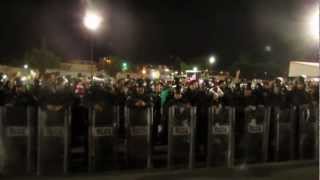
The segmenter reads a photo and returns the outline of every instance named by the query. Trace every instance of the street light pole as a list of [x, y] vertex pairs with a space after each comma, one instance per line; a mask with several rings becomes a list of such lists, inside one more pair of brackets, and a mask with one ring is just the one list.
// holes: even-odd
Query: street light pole
[[209, 63], [211, 67], [210, 68], [213, 73], [213, 66], [212, 68], [213, 65], [216, 61], [216, 57], [214, 56], [210, 56], [209, 59]]
[[[318, 3], [318, 62], [320, 66], [320, 0]], [[319, 90], [320, 92], [320, 87]]]
[[[92, 32], [93, 32], [97, 31], [100, 27], [103, 19], [102, 18], [97, 12], [89, 11], [87, 11], [83, 19], [83, 23], [86, 28]], [[91, 75], [93, 78], [94, 64], [94, 34], [90, 34], [91, 37], [89, 38], [91, 39], [90, 46], [90, 57], [92, 65]]]
[[94, 71], [93, 73], [94, 69], [94, 65], [93, 67], [94, 63], [94, 38], [91, 34], [90, 41], [90, 53], [91, 67], [91, 78], [93, 78], [93, 77]]

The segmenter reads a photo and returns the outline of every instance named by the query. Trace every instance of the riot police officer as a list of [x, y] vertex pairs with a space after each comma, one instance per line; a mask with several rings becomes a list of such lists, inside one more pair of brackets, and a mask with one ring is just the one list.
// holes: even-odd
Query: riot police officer
[[307, 92], [306, 94], [306, 89], [305, 78], [302, 76], [301, 76], [296, 79], [295, 84], [291, 93], [291, 98], [290, 96], [291, 102], [292, 104], [298, 106], [303, 104], [307, 104], [309, 99]]
[[186, 104], [189, 106], [191, 106], [191, 101], [190, 103], [189, 98], [187, 98], [185, 94], [182, 93], [182, 89], [180, 85], [176, 85], [176, 86], [173, 91], [173, 93], [170, 97], [169, 100], [168, 100], [166, 105], [169, 106], [177, 105]]
[[130, 107], [133, 108], [143, 108], [152, 106], [152, 97], [145, 92], [144, 81], [141, 79], [140, 78], [137, 82], [135, 91], [134, 92], [132, 95], [128, 96], [126, 104]]
[[35, 102], [32, 96], [29, 91], [28, 92], [24, 83], [21, 79], [22, 78], [17, 78], [14, 83], [14, 85], [9, 97], [11, 98], [9, 99], [8, 99], [7, 103], [15, 105], [34, 105], [35, 103]]
[[161, 98], [162, 84], [159, 82], [155, 82], [153, 87], [152, 96], [154, 106], [153, 111], [153, 128], [152, 126], [153, 131], [152, 140], [154, 144], [159, 144], [161, 143], [161, 139], [160, 135], [163, 129], [163, 125], [161, 121], [162, 119], [162, 111]]
[[196, 130], [197, 128], [196, 135], [196, 156], [198, 160], [203, 161], [204, 161], [207, 154], [207, 147], [208, 127], [208, 122], [209, 120], [208, 115], [208, 111], [209, 107], [213, 105], [214, 100], [212, 91], [210, 91], [210, 86], [208, 82], [209, 81], [204, 81], [204, 83], [202, 83], [200, 88], [194, 90], [195, 96], [197, 99], [194, 105], [195, 105], [197, 109], [196, 120]]

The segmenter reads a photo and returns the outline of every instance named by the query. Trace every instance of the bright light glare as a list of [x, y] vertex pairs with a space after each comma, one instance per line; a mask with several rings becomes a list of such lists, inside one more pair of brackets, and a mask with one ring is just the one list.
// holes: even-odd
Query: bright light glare
[[265, 51], [267, 52], [271, 52], [272, 51], [272, 47], [270, 45], [266, 45], [268, 46], [265, 46]]
[[28, 65], [26, 64], [22, 67], [24, 67], [24, 69], [28, 69]]
[[83, 20], [83, 22], [86, 28], [90, 29], [88, 30], [96, 31], [100, 26], [102, 22], [102, 20], [103, 20], [101, 16], [94, 12], [89, 12], [91, 11], [87, 12]]
[[22, 76], [21, 79], [21, 81], [26, 81], [27, 79], [27, 77], [26, 76]]
[[151, 73], [152, 79], [157, 79], [161, 76], [160, 75], [159, 71], [152, 71], [152, 75]]
[[198, 71], [198, 68], [197, 67], [193, 67], [193, 71]]
[[32, 70], [31, 69], [30, 73], [33, 78], [36, 76], [36, 72]]
[[123, 62], [122, 65], [122, 70], [124, 71], [128, 70], [128, 64], [125, 62]]
[[212, 55], [209, 59], [209, 63], [212, 64], [214, 64], [216, 60], [217, 59], [213, 56]]
[[96, 81], [100, 81], [101, 82], [105, 80], [102, 78], [98, 78], [100, 77], [93, 76], [93, 80]]
[[309, 31], [310, 36], [314, 39], [318, 40], [319, 38], [319, 12], [317, 9], [317, 11], [310, 15], [308, 19], [308, 27], [307, 27]]
[[166, 72], [168, 72], [171, 71], [167, 68], [166, 67], [164, 71]]
[[142, 74], [146, 74], [146, 70], [144, 68], [142, 71]]

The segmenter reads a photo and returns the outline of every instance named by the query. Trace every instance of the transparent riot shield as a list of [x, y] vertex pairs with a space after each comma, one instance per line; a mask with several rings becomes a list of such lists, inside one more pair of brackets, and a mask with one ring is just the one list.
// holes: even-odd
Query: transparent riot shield
[[69, 147], [70, 131], [71, 111], [70, 107], [66, 108], [67, 107], [59, 106], [48, 105], [44, 108], [39, 107], [38, 112], [38, 158], [37, 168], [38, 174], [63, 174], [67, 173], [68, 167], [68, 156], [69, 152], [68, 147]]
[[292, 107], [284, 108], [276, 107], [274, 108], [274, 112], [270, 120], [275, 122], [274, 127], [274, 159], [276, 161], [280, 161], [293, 160], [294, 158], [294, 147], [295, 139], [294, 141], [295, 127], [294, 125], [295, 121], [295, 114], [296, 108], [297, 107], [293, 106]]
[[247, 163], [258, 163], [265, 162], [268, 158], [268, 153], [269, 131], [270, 109], [270, 107], [266, 107], [261, 105], [257, 106], [249, 106], [245, 108], [245, 112], [246, 132], [245, 139], [246, 147], [245, 158]]
[[96, 104], [95, 106], [90, 108], [89, 115], [89, 171], [102, 171], [114, 169], [116, 166], [116, 159], [117, 155], [115, 150], [117, 130], [118, 116], [119, 109], [118, 106], [106, 105], [100, 105]]
[[318, 145], [318, 133], [319, 113], [317, 104], [309, 104], [307, 105], [303, 105], [299, 107], [299, 159], [314, 159], [317, 157]]
[[35, 168], [35, 151], [34, 147], [35, 139], [35, 123], [36, 119], [35, 108], [24, 106], [5, 106], [1, 108], [0, 128], [2, 143], [3, 147], [1, 152], [4, 158], [3, 171], [6, 174], [23, 174], [32, 173]]
[[196, 109], [195, 107], [190, 107], [186, 105], [181, 105], [177, 106], [173, 106], [169, 108], [168, 132], [168, 156], [167, 158], [168, 168], [176, 167], [180, 167], [180, 166], [192, 168], [194, 167], [194, 146], [195, 142]]
[[207, 166], [226, 166], [231, 167], [234, 163], [234, 126], [235, 112], [235, 108], [229, 107], [230, 106], [224, 107], [221, 106], [217, 107], [210, 107], [209, 109], [208, 138], [208, 149], [207, 162]]
[[127, 130], [127, 154], [128, 164], [130, 168], [151, 168], [151, 134], [152, 134], [151, 130], [153, 118], [153, 112], [152, 107], [146, 108], [131, 108], [125, 107], [125, 126]]

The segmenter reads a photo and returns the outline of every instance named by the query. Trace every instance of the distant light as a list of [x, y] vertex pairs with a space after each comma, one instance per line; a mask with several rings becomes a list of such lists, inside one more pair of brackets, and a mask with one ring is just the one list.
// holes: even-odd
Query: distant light
[[64, 80], [63, 84], [65, 84], [69, 83], [69, 80], [64, 76], [63, 75], [63, 80]]
[[102, 78], [98, 78], [100, 77], [93, 76], [93, 80], [96, 81], [101, 81], [101, 82], [105, 80]]
[[36, 76], [36, 72], [32, 70], [31, 69], [30, 73], [33, 78]]
[[28, 64], [26, 64], [22, 67], [24, 67], [24, 69], [28, 69]]
[[125, 61], [123, 64], [122, 62], [122, 70], [124, 71], [128, 70], [128, 65]]
[[216, 60], [215, 56], [211, 56], [209, 59], [209, 63], [212, 64], [213, 64], [217, 61]]
[[84, 17], [83, 22], [83, 23], [87, 29], [94, 31], [95, 31], [99, 28], [101, 24], [103, 19], [102, 18], [102, 17], [95, 12], [91, 11], [87, 11]]
[[160, 77], [160, 72], [158, 71], [152, 71], [151, 75], [152, 79], [159, 79]]
[[167, 72], [169, 72], [171, 70], [167, 68], [166, 67], [164, 71]]
[[315, 10], [311, 12], [313, 13], [309, 14], [307, 22], [307, 26], [309, 33], [309, 34], [313, 39], [318, 40], [319, 38], [319, 10], [317, 6], [316, 10]]
[[107, 64], [111, 64], [113, 62], [109, 59], [107, 59], [106, 62]]
[[21, 81], [26, 81], [27, 79], [27, 77], [26, 76], [22, 76], [21, 79]]
[[175, 71], [175, 74], [178, 74], [178, 71]]
[[5, 73], [2, 77], [3, 81], [4, 80], [8, 79], [8, 77]]
[[198, 69], [197, 67], [193, 67], [193, 71], [195, 72], [199, 70]]
[[146, 70], [144, 68], [142, 71], [142, 74], [146, 74]]
[[268, 46], [265, 46], [264, 50], [267, 52], [271, 52], [272, 51], [272, 47], [270, 45], [266, 45]]

